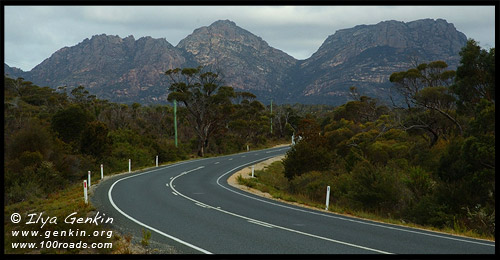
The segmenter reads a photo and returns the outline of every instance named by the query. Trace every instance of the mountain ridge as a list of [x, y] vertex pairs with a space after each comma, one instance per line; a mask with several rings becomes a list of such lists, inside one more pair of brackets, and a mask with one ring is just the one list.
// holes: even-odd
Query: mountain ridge
[[231, 20], [218, 20], [210, 25], [197, 28], [174, 46], [164, 38], [155, 39], [149, 36], [136, 39], [131, 35], [124, 38], [103, 34], [91, 36], [74, 46], [62, 48], [28, 72], [23, 72], [4, 64], [4, 71], [19, 75], [39, 85], [55, 87], [84, 85], [94, 95], [117, 102], [166, 103], [168, 83], [162, 73], [170, 68], [181, 67], [205, 66], [218, 70], [228, 84], [239, 90], [250, 91], [257, 95], [258, 99], [266, 103], [271, 100], [282, 103], [312, 103], [341, 104], [348, 100], [348, 86], [356, 86], [363, 93], [383, 99], [387, 97], [388, 79], [391, 73], [410, 68], [412, 61], [427, 62], [443, 59], [453, 69], [459, 65], [459, 50], [465, 45], [467, 37], [444, 19], [422, 19], [405, 23], [393, 20], [341, 29], [328, 36], [316, 52], [306, 59], [299, 60], [269, 45], [265, 40], [238, 26]]

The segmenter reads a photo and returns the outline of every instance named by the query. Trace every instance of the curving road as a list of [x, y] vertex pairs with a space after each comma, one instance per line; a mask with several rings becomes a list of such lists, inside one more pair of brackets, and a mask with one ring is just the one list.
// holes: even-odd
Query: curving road
[[152, 240], [173, 245], [180, 253], [211, 254], [495, 254], [495, 242], [467, 238], [369, 221], [294, 206], [267, 199], [239, 190], [227, 184], [227, 178], [238, 170], [256, 163], [285, 153], [290, 147], [281, 147], [226, 156], [186, 161], [141, 172], [117, 176], [102, 182], [97, 186], [91, 199], [98, 209], [114, 219], [114, 225], [124, 226], [135, 232], [140, 233], [142, 229], [152, 230]]

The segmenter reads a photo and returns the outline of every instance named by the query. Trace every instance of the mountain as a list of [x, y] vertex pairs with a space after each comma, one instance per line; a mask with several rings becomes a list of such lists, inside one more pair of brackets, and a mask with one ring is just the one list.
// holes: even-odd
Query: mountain
[[205, 66], [211, 66], [217, 69], [221, 69], [224, 78], [226, 82], [237, 90], [242, 90], [251, 91], [255, 93], [261, 98], [271, 97], [280, 93], [290, 79], [287, 75], [288, 70], [297, 63], [296, 59], [280, 50], [271, 47], [263, 40], [259, 37], [237, 26], [234, 22], [227, 20], [215, 22], [207, 27], [202, 27], [196, 30], [184, 39], [180, 41], [176, 47], [191, 53], [197, 62]]
[[298, 89], [298, 95], [310, 100], [321, 100], [325, 103], [329, 100], [337, 100], [341, 103], [347, 101], [349, 86], [355, 86], [363, 93], [383, 99], [387, 99], [388, 89], [391, 85], [389, 78], [393, 72], [406, 70], [412, 67], [414, 63], [426, 63], [437, 60], [443, 60], [448, 64], [450, 69], [454, 69], [458, 66], [460, 59], [459, 52], [466, 43], [467, 39], [463, 33], [457, 31], [453, 25], [442, 19], [424, 19], [406, 23], [395, 21], [386, 21], [373, 25], [359, 25], [352, 28], [340, 30], [327, 38], [317, 51], [309, 58], [301, 62], [296, 69], [293, 80]]
[[4, 74], [7, 75], [12, 78], [17, 78], [19, 77], [24, 78], [26, 73], [22, 70], [18, 68], [14, 67], [11, 67], [5, 63], [4, 64]]
[[163, 74], [167, 69], [196, 65], [188, 54], [173, 46], [164, 39], [154, 39], [150, 37], [142, 37], [136, 41], [133, 36], [123, 38], [103, 34], [94, 36], [90, 39], [86, 39], [75, 46], [62, 48], [29, 72], [31, 81], [44, 86], [74, 86], [83, 85], [92, 93], [103, 99], [108, 99], [119, 102], [138, 102], [145, 103], [156, 102], [160, 99], [166, 99], [166, 90], [168, 83]]
[[117, 102], [166, 103], [168, 80], [162, 73], [171, 68], [206, 66], [219, 72], [227, 85], [233, 86], [237, 90], [251, 91], [265, 104], [272, 100], [276, 103], [318, 103], [338, 105], [347, 102], [349, 86], [356, 86], [361, 93], [387, 100], [391, 84], [388, 80], [391, 73], [411, 68], [415, 61], [419, 63], [442, 60], [449, 64], [451, 70], [459, 65], [459, 51], [466, 43], [466, 36], [445, 20], [424, 19], [411, 22], [386, 21], [371, 25], [362, 25], [340, 30], [329, 36], [309, 59], [297, 60], [284, 52], [270, 46], [261, 38], [227, 20], [217, 21], [210, 25], [196, 29], [174, 47], [164, 39], [145, 37], [135, 40], [133, 36], [123, 38], [107, 35], [96, 35], [72, 47], [63, 47], [29, 72], [22, 72], [4, 65], [4, 70], [12, 75], [20, 75], [40, 86], [75, 86], [82, 85], [100, 98]]

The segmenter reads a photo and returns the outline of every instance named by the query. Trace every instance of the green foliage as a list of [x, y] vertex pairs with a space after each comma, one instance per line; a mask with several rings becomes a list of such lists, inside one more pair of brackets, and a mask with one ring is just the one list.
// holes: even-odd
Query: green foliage
[[397, 212], [401, 200], [405, 200], [406, 191], [404, 186], [401, 182], [401, 169], [400, 169], [394, 165], [388, 165], [384, 167], [376, 166], [365, 161], [363, 161], [356, 164], [351, 173], [352, 182], [351, 185], [351, 189], [348, 195], [356, 204], [360, 205], [365, 209], [386, 212]]
[[285, 177], [284, 172], [284, 167], [282, 163], [280, 162], [274, 162], [271, 164], [262, 171], [256, 171], [255, 174], [259, 179], [262, 182], [270, 185], [278, 190], [288, 190], [289, 188], [289, 183], [287, 178]]
[[96, 158], [101, 158], [110, 152], [111, 144], [111, 140], [108, 134], [108, 127], [103, 123], [98, 121], [88, 122], [82, 133], [80, 145], [80, 149], [82, 153], [94, 156]]
[[294, 179], [290, 181], [290, 191], [293, 193], [302, 195], [313, 201], [320, 201], [324, 202], [326, 198], [326, 187], [333, 184], [335, 176], [332, 172], [328, 171], [310, 171], [295, 177]]
[[469, 39], [466, 45], [460, 52], [461, 57], [460, 66], [457, 68], [455, 84], [451, 86], [452, 90], [458, 97], [457, 103], [459, 112], [467, 114], [471, 114], [475, 109], [476, 104], [479, 103], [481, 99], [485, 99], [489, 101], [495, 101], [495, 48], [491, 48], [489, 52], [481, 48], [477, 42], [471, 39]]
[[[4, 170], [5, 174], [5, 202], [9, 204], [37, 197], [43, 198], [60, 188], [76, 182], [80, 183], [88, 171], [98, 171], [100, 163], [104, 164], [106, 174], [128, 171], [128, 159], [132, 160], [132, 169], [154, 166], [157, 155], [160, 163], [194, 158], [200, 144], [193, 122], [189, 120], [192, 112], [185, 106], [178, 107], [179, 147], [174, 146], [173, 107], [156, 105], [144, 106], [137, 103], [131, 105], [110, 103], [106, 100], [99, 100], [82, 86], [71, 89], [69, 95], [65, 94], [68, 87], [61, 87], [56, 90], [46, 87], [41, 88], [21, 78], [15, 79], [4, 77], [5, 93], [5, 120], [4, 124], [5, 158]], [[247, 143], [253, 148], [264, 147], [273, 136], [269, 136], [268, 129], [269, 118], [264, 105], [256, 100], [252, 93], [235, 92], [232, 88], [220, 85], [217, 80], [217, 74], [196, 69], [185, 69], [184, 76], [197, 78], [201, 84], [194, 84], [189, 91], [198, 102], [206, 93], [209, 97], [204, 104], [197, 103], [198, 108], [205, 108], [212, 116], [205, 119], [214, 119], [217, 126], [211, 130], [208, 141], [204, 143], [206, 152], [213, 154], [224, 154], [245, 151]], [[296, 115], [295, 109], [289, 108], [288, 113]], [[271, 140], [278, 143], [283, 141]]]
[[12, 136], [7, 144], [6, 154], [8, 158], [15, 159], [21, 156], [24, 152], [28, 151], [33, 152], [38, 152], [46, 158], [49, 155], [53, 145], [51, 135], [47, 128], [43, 126], [40, 122], [34, 121], [25, 124], [23, 128], [22, 128]]
[[184, 146], [179, 147], [175, 147], [175, 144], [173, 140], [169, 140], [163, 139], [152, 144], [152, 147], [159, 157], [159, 163], [166, 162], [182, 160], [187, 159], [187, 155], [186, 151], [182, 149]]
[[67, 108], [59, 111], [52, 117], [51, 125], [53, 130], [58, 133], [59, 137], [66, 143], [77, 142], [80, 140], [80, 135], [84, 129], [86, 125], [90, 120], [89, 115], [78, 105], [72, 105]]
[[[418, 224], [451, 229], [460, 232], [471, 231], [489, 237], [495, 237], [495, 123], [494, 79], [489, 73], [494, 72], [494, 48], [488, 52], [478, 50], [472, 41], [462, 51], [462, 66], [456, 72], [447, 70], [446, 62], [438, 61], [419, 65], [407, 71], [391, 74], [391, 80], [403, 96], [407, 106], [390, 109], [378, 104], [376, 100], [358, 94], [355, 87], [350, 88], [354, 100], [332, 110], [321, 117], [307, 115], [297, 123], [296, 135], [302, 138], [287, 154], [283, 162], [283, 173], [273, 173], [274, 179], [267, 172], [259, 173], [258, 180], [252, 180], [251, 186], [258, 187], [263, 184], [270, 185], [265, 189], [271, 190], [286, 187], [286, 191], [296, 198], [323, 204], [326, 186], [331, 186], [331, 205], [337, 209], [362, 211], [404, 220]], [[277, 176], [287, 177], [276, 182]], [[281, 197], [290, 196], [281, 193]]]
[[398, 92], [404, 101], [406, 108], [400, 105], [400, 109], [405, 113], [399, 113], [399, 120], [404, 127], [406, 131], [411, 131], [415, 134], [425, 133], [429, 138], [431, 146], [435, 145], [441, 138], [447, 138], [458, 133], [459, 135], [463, 134], [462, 124], [457, 116], [455, 109], [455, 96], [450, 87], [455, 77], [455, 72], [446, 70], [447, 64], [442, 61], [436, 61], [428, 64], [421, 64], [407, 71], [396, 72], [391, 75], [390, 80], [393, 84], [393, 88]]
[[[84, 178], [88, 170], [95, 171], [102, 162], [109, 173], [127, 171], [130, 158], [134, 169], [153, 166], [158, 154], [160, 163], [192, 158], [197, 155], [233, 153], [275, 142], [289, 142], [291, 133], [300, 140], [287, 154], [282, 163], [274, 163], [266, 170], [257, 172], [257, 178], [249, 179], [238, 178], [240, 182], [258, 188], [268, 185], [266, 189], [279, 197], [324, 205], [326, 186], [331, 186], [331, 205], [346, 211], [355, 210], [402, 219], [418, 224], [472, 231], [491, 237], [495, 236], [495, 135], [494, 48], [488, 52], [481, 50], [473, 40], [461, 52], [462, 62], [456, 73], [447, 69], [446, 63], [439, 61], [421, 64], [409, 70], [392, 74], [390, 80], [402, 96], [406, 106], [389, 108], [375, 99], [360, 95], [354, 86], [350, 89], [353, 100], [339, 107], [296, 105], [275, 105], [272, 113], [250, 93], [241, 93], [222, 85], [218, 74], [198, 68], [173, 69], [166, 72], [172, 81], [168, 98], [183, 104], [178, 108], [179, 148], [173, 144], [173, 109], [168, 106], [152, 106], [116, 104], [97, 99], [81, 86], [71, 90], [71, 97], [48, 88], [41, 88], [21, 79], [5, 79], [4, 130], [5, 152], [4, 175], [6, 204], [46, 197], [52, 192]], [[271, 119], [276, 130], [271, 134], [268, 127]]]
[[142, 230], [142, 237], [141, 244], [144, 246], [149, 246], [149, 242], [151, 238], [151, 231], [143, 229]]
[[424, 169], [417, 165], [418, 166], [413, 166], [408, 169], [408, 173], [402, 180], [406, 186], [411, 191], [414, 201], [418, 201], [422, 198], [432, 193], [435, 185], [436, 185], [436, 181], [432, 179], [432, 177], [430, 173], [424, 170]]
[[412, 206], [405, 209], [405, 213], [404, 215], [406, 219], [415, 223], [423, 225], [428, 225], [441, 228], [447, 226], [453, 225], [453, 215], [449, 213], [449, 209], [447, 205], [439, 202], [437, 197], [432, 195], [428, 195], [423, 197], [419, 200]]
[[293, 146], [291, 150], [287, 152], [287, 156], [284, 162], [285, 176], [290, 180], [297, 176], [310, 171], [324, 171], [329, 169], [331, 165], [332, 161], [332, 156], [330, 151], [326, 147], [322, 146], [317, 146], [309, 142], [300, 142], [294, 146]]
[[170, 93], [167, 100], [171, 101], [176, 100], [185, 106], [189, 113], [187, 118], [196, 134], [199, 142], [198, 147], [198, 155], [203, 157], [209, 145], [210, 137], [227, 124], [227, 120], [232, 110], [232, 98], [236, 98], [237, 96], [232, 87], [226, 86], [222, 86], [218, 75], [210, 71], [204, 72], [202, 66], [197, 68], [171, 69], [165, 72], [171, 82], [169, 89]]

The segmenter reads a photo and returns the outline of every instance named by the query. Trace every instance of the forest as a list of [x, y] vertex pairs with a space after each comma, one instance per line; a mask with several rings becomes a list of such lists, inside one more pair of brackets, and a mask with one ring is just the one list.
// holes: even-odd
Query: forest
[[280, 105], [266, 106], [251, 93], [235, 91], [232, 87], [223, 85], [217, 74], [200, 67], [168, 70], [164, 74], [171, 82], [168, 99], [178, 103], [176, 114], [179, 145], [175, 144], [174, 107], [167, 105], [120, 104], [98, 99], [82, 86], [71, 89], [64, 87], [41, 87], [21, 78], [4, 77], [4, 202], [8, 205], [36, 198], [42, 198], [86, 178], [87, 171], [98, 172], [101, 163], [108, 174], [128, 171], [128, 159], [132, 160], [134, 169], [153, 166], [157, 155], [161, 163], [246, 151], [247, 146], [256, 149], [289, 142], [293, 134], [302, 138], [287, 154], [277, 175], [262, 181], [277, 189], [304, 196], [314, 201], [324, 202], [326, 185], [332, 187], [330, 203], [339, 208], [367, 211], [419, 224], [440, 227], [461, 227], [488, 236], [495, 235], [495, 58], [494, 47], [488, 51], [480, 48], [472, 38], [460, 53], [462, 60], [456, 71], [448, 70], [446, 62], [440, 61], [417, 64], [409, 70], [393, 73], [390, 78], [393, 88], [399, 96], [386, 103], [358, 92], [355, 86], [350, 88], [351, 101], [337, 107], [318, 105]]
[[330, 203], [340, 212], [363, 211], [388, 219], [396, 219], [403, 223], [413, 223], [423, 226], [470, 232], [491, 238], [495, 236], [495, 52], [493, 47], [489, 52], [480, 48], [474, 40], [470, 40], [460, 53], [462, 61], [456, 71], [448, 70], [445, 62], [440, 61], [418, 64], [409, 70], [393, 73], [390, 78], [394, 88], [402, 97], [388, 106], [377, 100], [360, 94], [354, 86], [350, 88], [352, 100], [336, 108], [323, 117], [307, 116], [299, 121], [298, 128], [303, 139], [288, 152], [281, 166], [273, 166], [272, 174], [264, 172], [254, 180], [239, 180], [245, 184], [256, 187], [263, 183], [266, 190], [271, 190], [279, 197], [293, 196], [325, 206], [326, 187], [331, 185]]
[[[199, 96], [192, 100], [184, 100], [178, 96], [179, 105], [176, 112], [178, 132], [178, 146], [175, 145], [174, 132], [174, 106], [162, 105], [120, 104], [98, 99], [81, 85], [70, 90], [66, 87], [53, 88], [37, 86], [21, 78], [14, 79], [4, 76], [5, 95], [4, 104], [4, 172], [5, 194], [4, 201], [6, 205], [35, 198], [44, 197], [55, 191], [85, 179], [88, 171], [99, 172], [102, 163], [106, 174], [128, 171], [128, 159], [131, 159], [133, 168], [153, 167], [157, 155], [160, 164], [193, 158], [219, 155], [246, 151], [248, 145], [252, 149], [260, 149], [280, 143], [288, 143], [302, 113], [321, 113], [327, 106], [300, 105], [302, 104], [273, 106], [273, 131], [270, 124], [270, 106], [265, 106], [249, 93], [234, 92], [232, 88], [216, 85], [221, 91], [211, 91], [219, 95], [206, 94], [212, 99], [202, 103]], [[204, 75], [215, 75], [210, 72], [204, 72], [199, 68], [188, 68], [184, 72], [197, 71], [189, 77], [195, 78]], [[198, 129], [210, 125], [209, 135], [200, 137]], [[172, 91], [172, 96], [180, 95], [180, 91]], [[204, 125], [196, 126], [198, 118]], [[202, 115], [195, 112], [211, 111]], [[202, 104], [207, 107], [193, 107]], [[184, 101], [188, 106], [180, 105]]]

